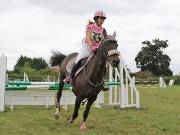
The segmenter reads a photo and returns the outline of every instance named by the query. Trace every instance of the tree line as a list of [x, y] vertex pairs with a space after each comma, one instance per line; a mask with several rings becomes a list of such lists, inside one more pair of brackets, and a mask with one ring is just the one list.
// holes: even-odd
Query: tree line
[[50, 79], [56, 79], [57, 82], [58, 74], [58, 73], [49, 68], [49, 67], [46, 61], [42, 58], [32, 58], [25, 56], [21, 55], [17, 61], [14, 67], [13, 71], [8, 71], [8, 78], [13, 79], [23, 79], [24, 71], [28, 76], [28, 78], [32, 81], [45, 81], [49, 75]]

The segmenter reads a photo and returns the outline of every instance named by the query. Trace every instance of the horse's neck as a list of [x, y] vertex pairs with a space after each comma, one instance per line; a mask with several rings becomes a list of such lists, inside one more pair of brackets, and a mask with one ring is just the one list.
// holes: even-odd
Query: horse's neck
[[[96, 56], [93, 57], [90, 61], [87, 67], [88, 67], [87, 71], [88, 70], [87, 74], [90, 79], [94, 82], [100, 82], [103, 78], [105, 76], [106, 68], [106, 62], [104, 59], [103, 61], [101, 57], [100, 59], [100, 52], [98, 51], [96, 55]], [[100, 64], [99, 62], [100, 60]]]

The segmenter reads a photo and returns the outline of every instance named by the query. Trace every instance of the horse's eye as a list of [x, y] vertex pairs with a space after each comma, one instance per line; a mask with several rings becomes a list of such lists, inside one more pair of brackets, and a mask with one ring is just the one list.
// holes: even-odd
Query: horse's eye
[[113, 41], [113, 43], [117, 43], [117, 41]]

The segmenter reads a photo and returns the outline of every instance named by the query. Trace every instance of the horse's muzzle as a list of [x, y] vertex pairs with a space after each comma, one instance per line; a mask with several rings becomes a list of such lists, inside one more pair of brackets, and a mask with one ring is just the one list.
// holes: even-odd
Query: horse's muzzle
[[117, 60], [113, 60], [112, 63], [113, 68], [114, 67], [118, 67], [120, 60], [119, 59]]

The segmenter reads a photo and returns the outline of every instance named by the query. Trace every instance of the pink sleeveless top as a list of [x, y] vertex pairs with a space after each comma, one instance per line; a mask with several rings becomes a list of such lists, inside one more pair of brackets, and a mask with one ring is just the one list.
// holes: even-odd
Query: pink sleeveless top
[[[101, 41], [104, 37], [103, 33], [104, 29], [103, 27], [99, 27], [95, 25], [97, 24], [94, 23], [89, 25], [88, 25], [86, 29], [86, 32], [91, 32], [90, 38], [92, 42], [92, 44], [91, 49], [96, 50], [99, 46], [101, 42]], [[87, 43], [86, 40], [85, 43]]]

